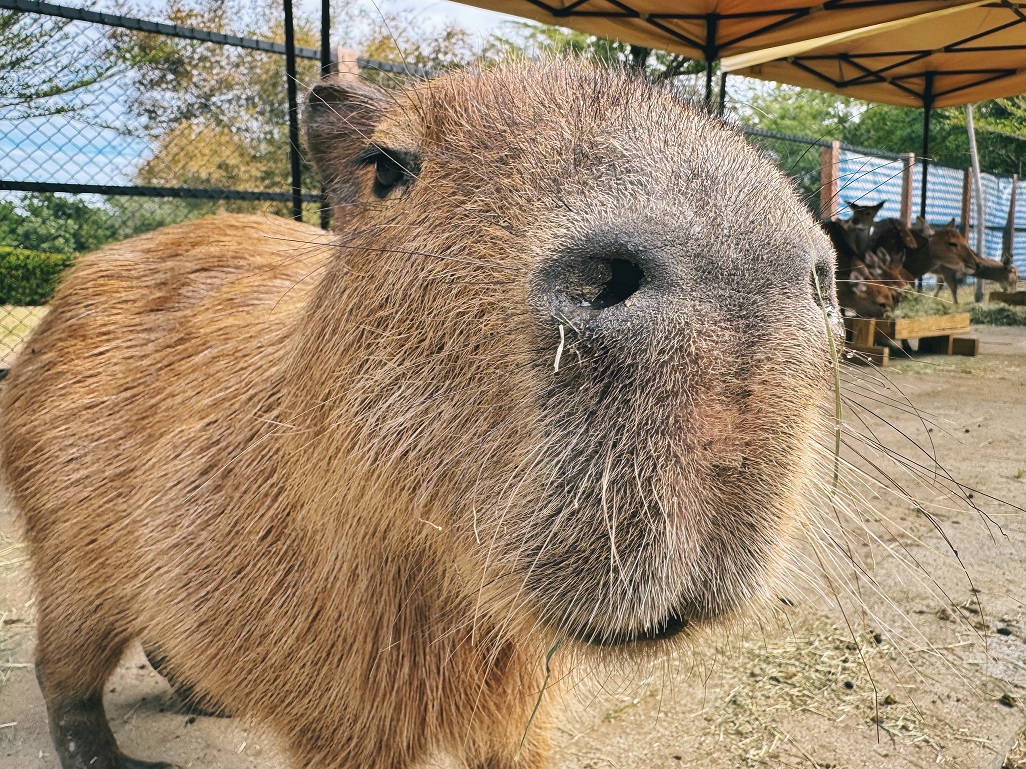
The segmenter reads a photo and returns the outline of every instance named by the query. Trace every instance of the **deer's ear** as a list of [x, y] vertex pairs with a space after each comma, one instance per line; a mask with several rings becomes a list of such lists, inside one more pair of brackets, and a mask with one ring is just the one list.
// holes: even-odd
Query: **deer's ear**
[[370, 137], [384, 114], [388, 98], [382, 90], [356, 80], [337, 78], [323, 81], [314, 86], [308, 97], [306, 115], [306, 135], [312, 163], [332, 205], [354, 201], [358, 196], [357, 180], [355, 174], [354, 161], [371, 146]]
[[956, 227], [956, 219], [952, 218], [946, 226], [945, 224], [945, 229], [955, 229]]
[[849, 275], [849, 287], [853, 292], [861, 295], [866, 293], [868, 290], [868, 285], [866, 280], [863, 275], [854, 271]]
[[872, 209], [874, 216], [883, 208], [887, 201], [884, 200], [879, 202], [879, 203], [872, 207]]

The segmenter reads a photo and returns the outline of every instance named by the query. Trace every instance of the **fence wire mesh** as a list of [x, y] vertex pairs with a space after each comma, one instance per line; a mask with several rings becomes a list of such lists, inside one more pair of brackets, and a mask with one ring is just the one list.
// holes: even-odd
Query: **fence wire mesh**
[[[22, 0], [0, 2], [0, 72], [0, 192], [0, 369], [7, 369], [29, 331], [45, 313], [44, 303], [64, 258], [164, 226], [222, 211], [291, 215], [286, 59], [282, 43], [232, 36], [228, 34]], [[301, 84], [314, 82], [319, 73], [318, 49], [310, 47], [312, 33], [299, 31], [296, 80]], [[302, 163], [303, 220], [317, 224], [320, 211], [319, 193], [308, 165]]]

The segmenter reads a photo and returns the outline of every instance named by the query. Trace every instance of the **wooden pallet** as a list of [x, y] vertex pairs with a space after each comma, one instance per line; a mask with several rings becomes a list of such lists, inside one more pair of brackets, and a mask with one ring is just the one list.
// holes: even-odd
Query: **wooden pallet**
[[923, 353], [974, 356], [979, 352], [979, 339], [961, 335], [970, 332], [970, 313], [955, 314], [914, 318], [883, 319], [846, 318], [847, 348], [859, 354], [852, 360], [884, 366], [889, 362], [890, 349], [885, 345], [889, 343], [898, 344], [905, 340], [919, 339], [918, 352]]

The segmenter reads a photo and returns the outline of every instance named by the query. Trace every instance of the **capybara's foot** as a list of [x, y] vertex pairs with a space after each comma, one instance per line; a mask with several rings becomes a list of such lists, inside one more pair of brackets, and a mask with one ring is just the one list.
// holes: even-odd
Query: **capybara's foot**
[[38, 679], [47, 704], [50, 731], [62, 769], [179, 769], [173, 765], [165, 762], [150, 762], [128, 757], [119, 750], [106, 718], [103, 706], [102, 695], [98, 692], [84, 697], [64, 698], [55, 693], [55, 687], [44, 672], [46, 665], [38, 661], [36, 670]]
[[118, 769], [120, 765], [118, 750], [104, 713], [101, 696], [95, 695], [58, 704], [48, 703], [50, 730], [62, 769]]

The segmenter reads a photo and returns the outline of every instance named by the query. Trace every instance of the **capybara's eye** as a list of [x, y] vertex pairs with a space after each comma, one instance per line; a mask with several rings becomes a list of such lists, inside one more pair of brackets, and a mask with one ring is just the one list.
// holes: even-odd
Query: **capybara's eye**
[[383, 197], [390, 191], [406, 178], [406, 172], [391, 158], [382, 154], [377, 161], [374, 188], [374, 193], [380, 197]]
[[833, 277], [833, 268], [831, 264], [820, 260], [809, 273], [809, 283], [810, 293], [813, 299], [817, 304], [824, 305], [828, 304], [830, 300], [831, 289]]
[[419, 173], [419, 159], [413, 153], [390, 150], [375, 147], [362, 156], [359, 161], [366, 165], [373, 165], [375, 169], [375, 174], [372, 192], [378, 199], [384, 199], [395, 189], [409, 185]]

